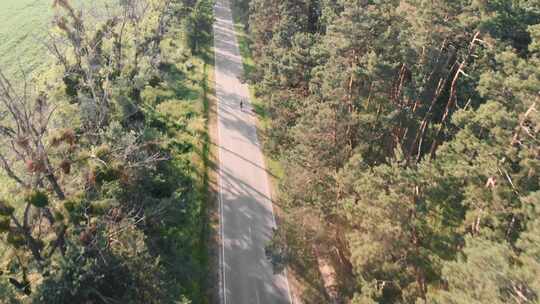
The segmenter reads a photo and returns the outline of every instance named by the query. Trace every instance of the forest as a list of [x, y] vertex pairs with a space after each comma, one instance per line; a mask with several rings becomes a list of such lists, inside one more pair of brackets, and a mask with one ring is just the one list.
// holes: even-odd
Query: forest
[[266, 251], [276, 267], [287, 267], [302, 303], [540, 303], [540, 148], [538, 135], [540, 130], [540, 0], [235, 0], [236, 20], [247, 35], [242, 39], [246, 77], [257, 103], [266, 155], [277, 163], [281, 172], [276, 203], [283, 211], [279, 227]]
[[[110, 1], [102, 9], [82, 10], [78, 1], [50, 0], [48, 6], [52, 8], [48, 31], [39, 37], [46, 43], [31, 52], [21, 48], [17, 53], [15, 38], [0, 35], [0, 39], [8, 38], [9, 58], [28, 53], [40, 57], [30, 58], [32, 66], [43, 63], [32, 73], [8, 60], [0, 62], [11, 65], [0, 70], [0, 303], [207, 303], [208, 273], [207, 165], [209, 142], [206, 122], [213, 58], [211, 51], [213, 13], [211, 0], [132, 0]], [[14, 26], [23, 20], [13, 18], [6, 21]], [[29, 4], [27, 8], [37, 15], [39, 11]], [[11, 2], [1, 8], [9, 10]]]

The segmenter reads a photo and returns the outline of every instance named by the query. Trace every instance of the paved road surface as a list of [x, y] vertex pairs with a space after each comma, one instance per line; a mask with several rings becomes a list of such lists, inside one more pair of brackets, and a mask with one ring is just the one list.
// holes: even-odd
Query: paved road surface
[[[224, 304], [249, 304], [262, 303], [267, 304], [290, 303], [289, 292], [286, 276], [282, 274], [274, 274], [271, 264], [266, 259], [264, 249], [265, 245], [270, 238], [275, 222], [273, 214], [267, 175], [255, 127], [256, 119], [249, 109], [247, 87], [240, 82], [238, 77], [242, 75], [243, 69], [232, 20], [229, 0], [217, 0], [214, 10], [216, 19], [214, 27], [216, 86], [218, 105], [218, 126], [220, 169], [219, 173], [221, 216], [221, 230], [223, 242], [221, 262], [222, 299]], [[240, 100], [244, 100], [244, 110], [240, 110]]]

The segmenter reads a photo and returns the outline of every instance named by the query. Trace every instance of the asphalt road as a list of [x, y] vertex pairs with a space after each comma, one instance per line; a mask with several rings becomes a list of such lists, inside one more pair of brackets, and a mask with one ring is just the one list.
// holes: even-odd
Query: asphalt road
[[[270, 238], [275, 225], [267, 174], [256, 130], [256, 118], [250, 110], [248, 88], [238, 80], [243, 73], [243, 68], [231, 16], [230, 4], [229, 0], [217, 0], [214, 9], [216, 20], [214, 26], [215, 66], [216, 91], [218, 103], [219, 170], [219, 196], [220, 202], [222, 246], [221, 267], [221, 299], [224, 304], [281, 303], [291, 303], [287, 279], [283, 273], [274, 274], [272, 266], [266, 258], [264, 248]], [[240, 100], [244, 100], [244, 109], [240, 108]]]

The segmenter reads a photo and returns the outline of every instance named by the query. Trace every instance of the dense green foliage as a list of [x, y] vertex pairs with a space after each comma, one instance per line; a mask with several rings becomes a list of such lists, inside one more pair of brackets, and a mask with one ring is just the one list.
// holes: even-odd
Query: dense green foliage
[[519, 1], [390, 0], [386, 1], [350, 0], [240, 0], [236, 4], [247, 24], [255, 67], [248, 76], [269, 118], [269, 126], [265, 128], [266, 147], [271, 154], [277, 155], [285, 171], [281, 182], [279, 199], [287, 214], [270, 250], [283, 255], [296, 273], [310, 274], [321, 260], [331, 261], [336, 275], [326, 273], [307, 284], [325, 285], [328, 299], [323, 299], [308, 286], [303, 297], [309, 303], [346, 300], [356, 303], [537, 303], [540, 297], [539, 221], [540, 199], [539, 91], [540, 87], [540, 1]]
[[0, 303], [204, 303], [207, 277], [206, 237], [206, 182], [205, 151], [208, 147], [204, 114], [208, 86], [206, 65], [211, 40], [212, 2], [205, 0], [121, 0], [106, 12], [82, 10], [65, 0], [55, 0], [53, 25], [47, 45], [52, 57], [47, 70], [39, 73], [29, 82], [0, 73], [0, 182]]

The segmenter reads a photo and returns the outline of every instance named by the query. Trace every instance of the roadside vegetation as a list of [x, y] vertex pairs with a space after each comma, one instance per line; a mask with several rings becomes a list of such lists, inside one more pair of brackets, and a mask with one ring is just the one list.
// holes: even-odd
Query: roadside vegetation
[[280, 179], [278, 203], [284, 210], [281, 224], [267, 250], [276, 267], [289, 266], [298, 281], [297, 294], [304, 303], [536, 303], [540, 300], [540, 221], [539, 94], [540, 82], [540, 3], [536, 1], [368, 1], [236, 0], [236, 21], [243, 21], [248, 37], [241, 37], [240, 42], [248, 72], [246, 77], [261, 108], [265, 149], [277, 158], [284, 173]]
[[[212, 2], [205, 0], [192, 1], [174, 0], [121, 1], [104, 11], [81, 9], [80, 3], [56, 0], [48, 21], [52, 26], [44, 45], [49, 55], [39, 57], [48, 68], [40, 70], [30, 59], [26, 68], [36, 71], [32, 77], [4, 71], [0, 61], [0, 252], [0, 303], [207, 303], [208, 267], [207, 173], [209, 141], [206, 120], [212, 57], [211, 48]], [[21, 52], [22, 60], [37, 54]]]

